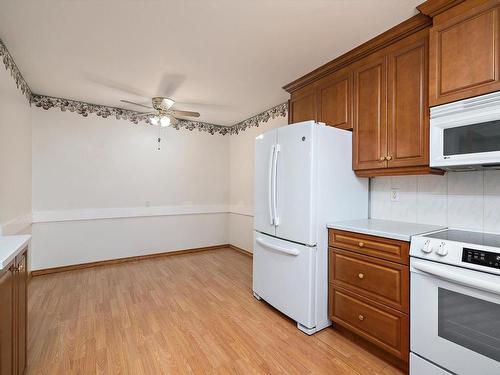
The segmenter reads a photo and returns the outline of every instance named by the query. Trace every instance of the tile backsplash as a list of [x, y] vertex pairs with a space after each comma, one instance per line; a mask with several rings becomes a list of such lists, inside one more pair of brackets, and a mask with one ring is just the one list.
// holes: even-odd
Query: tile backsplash
[[[371, 179], [371, 205], [370, 209], [372, 218], [444, 225], [449, 227], [500, 233], [500, 171], [476, 171], [474, 172], [450, 172], [443, 176], [435, 176], [429, 175], [415, 176], [379, 177]], [[396, 191], [399, 198], [396, 202], [390, 198], [392, 190]]]

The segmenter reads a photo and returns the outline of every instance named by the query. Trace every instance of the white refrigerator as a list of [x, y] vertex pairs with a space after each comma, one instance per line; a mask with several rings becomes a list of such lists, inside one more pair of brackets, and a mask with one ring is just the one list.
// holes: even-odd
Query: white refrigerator
[[335, 221], [366, 218], [368, 214], [368, 180], [356, 177], [352, 169], [352, 137], [351, 132], [308, 121], [271, 130], [256, 137], [255, 145], [254, 228], [253, 261], [253, 290], [255, 298], [262, 299], [297, 322], [298, 328], [309, 335], [331, 325], [328, 316], [328, 236], [326, 224]]

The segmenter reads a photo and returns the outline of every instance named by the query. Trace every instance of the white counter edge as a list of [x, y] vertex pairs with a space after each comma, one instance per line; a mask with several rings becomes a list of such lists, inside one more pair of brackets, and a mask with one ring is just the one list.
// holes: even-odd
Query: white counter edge
[[7, 237], [19, 237], [19, 241], [14, 243], [12, 249], [8, 249], [7, 253], [8, 253], [7, 257], [0, 259], [0, 271], [2, 270], [11, 263], [14, 258], [24, 249], [31, 239], [31, 235], [17, 235], [15, 236], [4, 236]]

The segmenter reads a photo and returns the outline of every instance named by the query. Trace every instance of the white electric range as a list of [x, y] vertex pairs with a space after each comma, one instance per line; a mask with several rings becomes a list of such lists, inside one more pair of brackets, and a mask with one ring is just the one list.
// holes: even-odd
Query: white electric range
[[500, 375], [500, 235], [450, 229], [432, 233], [412, 237], [410, 250], [411, 290], [411, 298], [410, 375], [442, 375], [446, 374], [483, 375]]

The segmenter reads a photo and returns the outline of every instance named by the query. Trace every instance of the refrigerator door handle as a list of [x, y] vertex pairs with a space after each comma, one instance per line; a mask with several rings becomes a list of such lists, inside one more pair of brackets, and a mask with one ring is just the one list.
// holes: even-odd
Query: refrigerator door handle
[[277, 144], [274, 147], [275, 151], [274, 152], [273, 165], [272, 170], [273, 168], [272, 176], [273, 174], [273, 186], [272, 197], [273, 205], [274, 221], [274, 225], [278, 227], [280, 223], [277, 210], [277, 184], [278, 180], [277, 173], [278, 158], [280, 150], [280, 146], [281, 145]]
[[274, 224], [273, 203], [273, 172], [275, 149], [275, 145], [271, 146], [269, 162], [268, 181], [268, 204], [269, 216], [270, 224], [272, 225]]
[[256, 241], [262, 246], [276, 251], [290, 255], [296, 256], [299, 255], [300, 251], [296, 249], [292, 248], [287, 248], [277, 245], [272, 244], [267, 242], [262, 238], [261, 237], [257, 237]]

